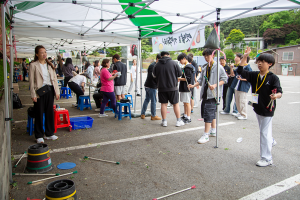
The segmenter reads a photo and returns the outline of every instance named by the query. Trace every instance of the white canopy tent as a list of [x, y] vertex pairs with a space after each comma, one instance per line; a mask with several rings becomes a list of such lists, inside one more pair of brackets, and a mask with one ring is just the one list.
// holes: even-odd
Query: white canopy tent
[[[246, 0], [242, 1], [222, 0], [150, 0], [82, 0], [78, 1], [74, 0], [40, 0], [18, 1], [10, 0], [6, 1], [2, 0], [1, 11], [6, 10], [7, 17], [11, 23], [13, 34], [16, 38], [16, 50], [23, 53], [33, 52], [36, 44], [43, 44], [46, 48], [48, 52], [55, 51], [60, 48], [65, 49], [78, 50], [102, 48], [105, 43], [108, 47], [127, 45], [147, 37], [151, 37], [175, 33], [177, 32], [194, 28], [200, 23], [204, 25], [236, 19], [277, 12], [285, 10], [300, 8], [299, 1], [295, 0]], [[6, 119], [9, 119], [8, 90], [7, 78], [5, 75], [4, 85], [5, 89]], [[6, 57], [5, 32], [3, 28], [2, 32], [3, 42], [3, 56]], [[141, 56], [141, 48], [139, 44], [139, 55], [138, 64], [142, 69]], [[10, 138], [10, 124], [7, 120], [6, 125], [8, 128], [8, 138]], [[5, 59], [3, 59], [4, 75], [7, 71]], [[2, 13], [2, 27], [5, 27], [4, 13]], [[11, 66], [11, 76], [13, 72]], [[11, 39], [10, 44], [14, 43]]]

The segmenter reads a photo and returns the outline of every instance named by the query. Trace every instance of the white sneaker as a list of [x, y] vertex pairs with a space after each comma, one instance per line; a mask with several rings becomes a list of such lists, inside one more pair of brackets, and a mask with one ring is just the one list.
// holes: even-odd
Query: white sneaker
[[164, 127], [167, 127], [167, 121], [162, 121], [161, 125]]
[[210, 131], [209, 136], [212, 137], [216, 137], [216, 133], [212, 133], [210, 129]]
[[231, 113], [231, 115], [236, 116], [240, 113]]
[[37, 141], [37, 143], [44, 143], [44, 139], [42, 138], [38, 138]]
[[203, 135], [198, 141], [199, 144], [205, 144], [203, 143], [209, 142], [209, 135], [207, 134], [203, 134]]
[[176, 122], [176, 127], [179, 127], [185, 125], [185, 123], [181, 120]]
[[247, 120], [247, 117], [245, 116], [240, 116], [238, 117], [237, 118], [237, 119], [242, 120]]
[[277, 144], [277, 143], [273, 138], [272, 148], [273, 147]]
[[100, 108], [96, 108], [95, 111], [96, 112], [100, 112]]
[[58, 137], [54, 135], [53, 135], [49, 137], [44, 137], [44, 139], [50, 140], [54, 140], [58, 139]]
[[235, 117], [237, 118], [241, 116], [243, 116], [239, 113], [237, 113]]
[[79, 105], [77, 104], [72, 104], [72, 107], [77, 107]]
[[221, 111], [220, 114], [225, 115], [229, 115], [231, 113], [224, 112], [226, 111]]
[[262, 159], [260, 160], [255, 164], [260, 167], [265, 167], [273, 164], [273, 161], [271, 160], [269, 161], [263, 160]]
[[103, 114], [99, 114], [98, 117], [107, 117], [109, 115]]

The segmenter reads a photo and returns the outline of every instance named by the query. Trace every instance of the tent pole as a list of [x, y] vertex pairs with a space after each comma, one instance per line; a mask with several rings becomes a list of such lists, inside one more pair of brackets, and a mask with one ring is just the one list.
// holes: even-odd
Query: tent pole
[[[10, 31], [10, 78], [11, 86], [10, 90], [11, 102], [13, 106], [13, 77], [14, 61], [14, 53], [13, 40], [13, 36], [12, 31], [13, 33], [13, 28], [11, 28]], [[11, 107], [11, 113], [10, 115], [12, 119], [13, 117], [13, 111], [12, 106]]]
[[[216, 123], [216, 146], [213, 148], [218, 148], [218, 133], [219, 117], [220, 98], [219, 95], [220, 94], [219, 87], [219, 79], [220, 75], [219, 73], [219, 69], [220, 65], [219, 67], [220, 50], [217, 50], [217, 106]], [[216, 25], [217, 24], [218, 33], [220, 36], [220, 10], [222, 9], [218, 8], [216, 9], [217, 13], [217, 21]]]
[[142, 89], [143, 89], [142, 84], [142, 70], [143, 66], [141, 52], [141, 33], [139, 39], [139, 45], [138, 43], [139, 47], [139, 52], [140, 68], [140, 87], [141, 103], [141, 110], [143, 106], [143, 102]]
[[11, 120], [9, 116], [9, 109], [8, 94], [9, 96], [8, 89], [7, 70], [7, 63], [6, 44], [6, 35], [5, 16], [5, 9], [4, 2], [2, 2], [1, 5], [1, 18], [2, 38], [2, 44], [3, 54], [3, 58], [4, 86], [4, 91], [5, 97], [4, 95], [5, 103], [5, 125], [7, 137], [6, 139], [7, 143], [7, 152], [8, 160], [9, 176], [9, 180], [11, 184], [13, 182], [12, 175], [11, 155], [11, 131], [10, 122]]

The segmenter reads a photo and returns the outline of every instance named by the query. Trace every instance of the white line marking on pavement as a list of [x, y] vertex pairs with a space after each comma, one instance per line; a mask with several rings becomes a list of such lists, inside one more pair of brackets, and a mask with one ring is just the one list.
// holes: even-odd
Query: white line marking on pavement
[[[63, 148], [50, 150], [50, 153], [55, 153], [68, 151], [73, 150], [83, 149], [88, 148], [95, 147], [99, 145], [102, 146], [106, 145], [113, 144], [128, 142], [144, 139], [161, 136], [169, 135], [177, 133], [184, 133], [189, 131], [193, 131], [197, 130], [204, 129], [204, 125], [200, 127], [191, 128], [185, 129], [177, 130], [166, 132], [159, 133], [142, 136], [129, 138], [116, 140], [104, 142], [89, 144], [91, 145], [82, 145], [70, 147]], [[219, 126], [223, 126], [235, 124], [235, 122], [227, 122], [219, 124]], [[14, 155], [15, 160], [16, 159], [19, 159], [23, 154], [19, 154], [21, 155]]]
[[299, 104], [300, 102], [290, 102], [287, 104]]
[[299, 185], [300, 178], [300, 174], [294, 176], [284, 180], [280, 182], [265, 188], [251, 194], [240, 199], [241, 200], [262, 200], [267, 199], [278, 194], [287, 190], [295, 186]]

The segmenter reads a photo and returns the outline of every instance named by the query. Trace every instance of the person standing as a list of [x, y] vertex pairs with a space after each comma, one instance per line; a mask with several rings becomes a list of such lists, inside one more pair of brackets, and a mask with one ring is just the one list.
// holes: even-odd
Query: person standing
[[76, 71], [72, 63], [72, 59], [71, 58], [67, 58], [65, 63], [64, 65], [60, 55], [58, 55], [59, 63], [61, 67], [62, 65], [62, 71], [65, 77], [64, 80], [64, 87], [67, 87], [69, 81], [73, 76], [72, 71]]
[[145, 86], [146, 96], [145, 100], [144, 101], [141, 113], [141, 119], [145, 119], [145, 113], [146, 111], [150, 100], [151, 102], [151, 120], [161, 120], [161, 118], [156, 115], [156, 106], [157, 98], [156, 100], [157, 87], [157, 83], [156, 79], [152, 76], [153, 69], [157, 62], [161, 59], [161, 55], [157, 53], [156, 58], [156, 62], [151, 63], [149, 67], [148, 66], [148, 71], [147, 78], [144, 85]]
[[[230, 77], [231, 72], [230, 71], [230, 67], [226, 64], [226, 60], [225, 60], [224, 56], [221, 56], [219, 60], [220, 60], [220, 63], [223, 67], [228, 77]], [[222, 95], [223, 103], [223, 109], [221, 110], [224, 110], [226, 106], [226, 97], [228, 86], [228, 82], [224, 84], [223, 87], [223, 97]]]
[[76, 94], [77, 100], [76, 104], [73, 106], [77, 107], [78, 106], [79, 96], [84, 95], [84, 91], [85, 91], [84, 87], [86, 83], [86, 77], [82, 75], [78, 75], [74, 70], [72, 73], [73, 77], [69, 80], [68, 85], [71, 90]]
[[182, 126], [185, 124], [180, 117], [179, 97], [178, 84], [178, 78], [182, 77], [182, 73], [181, 69], [177, 63], [170, 58], [170, 54], [166, 51], [162, 51], [161, 53], [161, 57], [162, 57], [158, 62], [153, 69], [153, 77], [157, 79], [158, 95], [159, 101], [161, 104], [161, 109], [162, 121], [161, 125], [164, 127], [167, 127], [167, 122], [166, 118], [167, 112], [167, 107], [169, 101], [173, 106], [174, 111], [177, 121], [176, 120], [176, 125], [177, 127]]
[[[34, 102], [35, 120], [34, 130], [35, 136], [37, 143], [44, 143], [44, 139], [56, 140], [58, 137], [54, 135], [54, 113], [53, 109], [54, 97], [58, 100], [60, 96], [60, 92], [58, 86], [57, 77], [55, 72], [55, 68], [52, 63], [47, 60], [47, 54], [46, 49], [40, 45], [35, 47], [35, 53], [34, 62], [31, 63], [30, 68], [29, 79], [31, 98]], [[45, 116], [45, 132], [43, 126], [43, 119]]]
[[128, 93], [129, 95], [134, 85], [137, 91], [137, 96], [141, 96], [140, 94], [140, 90], [138, 86], [138, 81], [136, 77], [136, 76], [139, 72], [139, 68], [137, 66], [137, 62], [134, 58], [133, 63], [133, 64], [130, 71], [131, 77], [131, 82], [130, 86], [128, 90]]
[[99, 60], [96, 60], [94, 63], [94, 78], [98, 79], [96, 80], [98, 81], [100, 74], [100, 64]]
[[120, 61], [120, 56], [117, 54], [116, 53], [113, 57], [113, 61], [114, 63], [113, 67], [113, 71], [116, 70], [119, 72], [121, 72], [121, 76], [120, 77], [116, 77], [114, 81], [115, 89], [116, 90], [114, 90], [117, 96], [117, 101], [121, 101], [120, 100], [125, 98], [125, 86], [127, 82], [127, 66]]
[[[193, 76], [191, 84], [195, 84], [193, 83], [197, 82], [198, 71], [198, 67], [197, 63], [193, 60], [193, 54], [191, 53], [188, 54], [189, 63], [194, 67]], [[193, 109], [194, 107], [198, 107], [197, 94], [197, 89], [199, 89], [199, 85], [198, 87], [194, 87], [196, 88], [191, 89], [191, 98], [192, 96], [191, 100], [190, 105], [191, 103], [191, 113], [193, 113]]]
[[[255, 71], [251, 72], [245, 70], [244, 66], [247, 65], [247, 58], [251, 52], [251, 48], [247, 47], [244, 54], [244, 57], [241, 61], [241, 65], [238, 67], [237, 72], [239, 74], [247, 80], [251, 84], [252, 88], [252, 97], [253, 109], [256, 115], [258, 122], [260, 133], [260, 160], [255, 164], [260, 167], [265, 167], [273, 164], [272, 154], [271, 153], [272, 147], [277, 144], [272, 135], [272, 121], [276, 107], [276, 99], [282, 98], [282, 90], [279, 78], [269, 70], [275, 63], [274, 57], [270, 54], [266, 53], [260, 55], [257, 59], [257, 63], [259, 71]], [[268, 105], [271, 100], [273, 101], [274, 108], [271, 109], [267, 108]], [[276, 88], [276, 92], [274, 91]]]
[[101, 107], [99, 117], [105, 117], [109, 115], [104, 114], [106, 104], [108, 103], [108, 99], [109, 101], [110, 99], [111, 107], [116, 113], [116, 100], [114, 90], [114, 79], [117, 78], [118, 74], [117, 73], [113, 74], [111, 74], [108, 70], [110, 66], [110, 62], [109, 59], [103, 59], [102, 64], [102, 68], [100, 72], [101, 86], [100, 92], [101, 90], [103, 95], [103, 100], [101, 104]]
[[26, 58], [23, 58], [22, 66], [23, 74], [23, 81], [26, 81], [25, 77], [27, 76], [28, 69], [26, 65]]
[[[203, 51], [203, 55], [207, 63], [203, 69], [199, 79], [196, 84], [190, 85], [190, 89], [200, 85], [204, 87], [201, 87], [200, 97], [202, 101], [201, 106], [201, 116], [204, 120], [205, 124], [204, 134], [202, 136], [198, 141], [199, 145], [205, 143], [209, 141], [209, 136], [216, 137], [216, 109], [217, 111], [216, 103], [217, 93], [216, 88], [219, 87], [219, 96], [222, 96], [223, 88], [223, 84], [227, 82], [227, 76], [225, 72], [224, 68], [217, 66], [217, 62], [214, 62], [212, 54], [214, 50], [210, 49], [206, 49]], [[219, 67], [219, 77], [216, 75]]]

